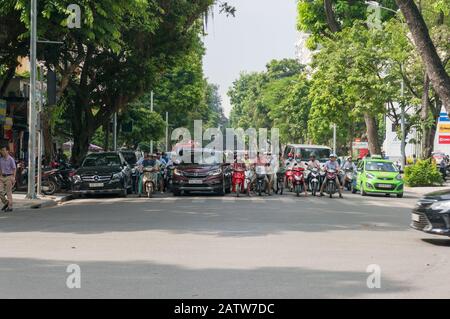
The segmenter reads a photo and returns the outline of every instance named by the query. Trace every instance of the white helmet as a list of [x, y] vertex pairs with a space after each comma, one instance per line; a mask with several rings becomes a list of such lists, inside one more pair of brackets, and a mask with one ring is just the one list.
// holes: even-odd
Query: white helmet
[[337, 155], [333, 153], [331, 155], [330, 153], [330, 158], [334, 158], [332, 157], [337, 158]]

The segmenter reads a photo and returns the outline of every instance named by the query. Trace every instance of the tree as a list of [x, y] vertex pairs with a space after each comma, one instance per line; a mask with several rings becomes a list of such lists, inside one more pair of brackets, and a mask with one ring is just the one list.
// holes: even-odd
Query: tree
[[[396, 2], [403, 14], [410, 30], [418, 51], [426, 67], [427, 74], [434, 88], [442, 101], [444, 106], [450, 115], [450, 78], [438, 54], [435, 46], [430, 36], [428, 28], [422, 15], [413, 0], [396, 0]], [[447, 9], [450, 5], [450, 2], [444, 1], [447, 5]]]

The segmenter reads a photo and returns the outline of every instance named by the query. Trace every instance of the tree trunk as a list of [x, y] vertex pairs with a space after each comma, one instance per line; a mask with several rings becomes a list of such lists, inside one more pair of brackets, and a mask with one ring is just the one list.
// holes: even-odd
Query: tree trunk
[[[43, 137], [43, 142], [44, 154], [46, 161], [51, 161], [53, 158], [54, 153], [53, 144], [53, 140], [50, 123], [49, 122], [49, 113], [51, 110], [47, 107], [46, 107], [41, 114], [41, 122], [42, 126], [41, 126]], [[49, 162], [46, 163], [49, 164]]]
[[335, 16], [332, 5], [332, 0], [324, 0], [324, 6], [326, 17], [327, 23], [332, 33], [339, 32], [341, 28]]
[[367, 113], [364, 113], [364, 118], [367, 130], [367, 135], [369, 146], [369, 150], [371, 155], [377, 154], [381, 154], [381, 147], [378, 138], [378, 127], [376, 119], [374, 116]]
[[447, 111], [450, 115], [450, 77], [446, 72], [442, 62], [432, 41], [426, 24], [419, 10], [413, 0], [395, 0], [401, 10], [405, 18], [415, 43], [417, 49], [426, 67], [426, 71], [435, 90]]

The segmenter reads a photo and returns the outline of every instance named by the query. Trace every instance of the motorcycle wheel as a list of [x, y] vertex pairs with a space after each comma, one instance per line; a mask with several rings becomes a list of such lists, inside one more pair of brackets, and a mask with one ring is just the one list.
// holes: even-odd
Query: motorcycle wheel
[[147, 183], [146, 189], [147, 193], [147, 197], [150, 198], [154, 197], [153, 196], [153, 186], [150, 184], [152, 183], [148, 184]]
[[364, 189], [363, 186], [362, 182], [360, 187], [361, 195], [362, 196], [367, 196], [367, 194]]
[[296, 196], [299, 197], [300, 193], [300, 185], [296, 185], [295, 188]]
[[239, 197], [240, 197], [240, 192], [241, 184], [237, 184], [236, 187], [236, 196]]
[[279, 184], [280, 188], [280, 195], [283, 195], [284, 187], [283, 182], [282, 180]]
[[42, 186], [45, 186], [46, 190], [42, 189], [42, 193], [46, 195], [51, 195], [55, 194], [58, 188], [57, 183], [51, 180], [45, 180], [47, 181], [42, 181]]

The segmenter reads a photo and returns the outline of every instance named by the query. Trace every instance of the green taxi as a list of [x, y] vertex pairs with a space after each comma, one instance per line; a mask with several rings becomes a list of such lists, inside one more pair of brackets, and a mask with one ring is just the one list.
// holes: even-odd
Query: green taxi
[[355, 193], [360, 190], [361, 195], [365, 196], [369, 193], [374, 193], [390, 195], [391, 194], [396, 194], [398, 198], [402, 198], [404, 190], [404, 182], [401, 173], [391, 160], [385, 160], [380, 157], [373, 156], [373, 157], [364, 159], [359, 162], [357, 168], [357, 177], [352, 192]]

